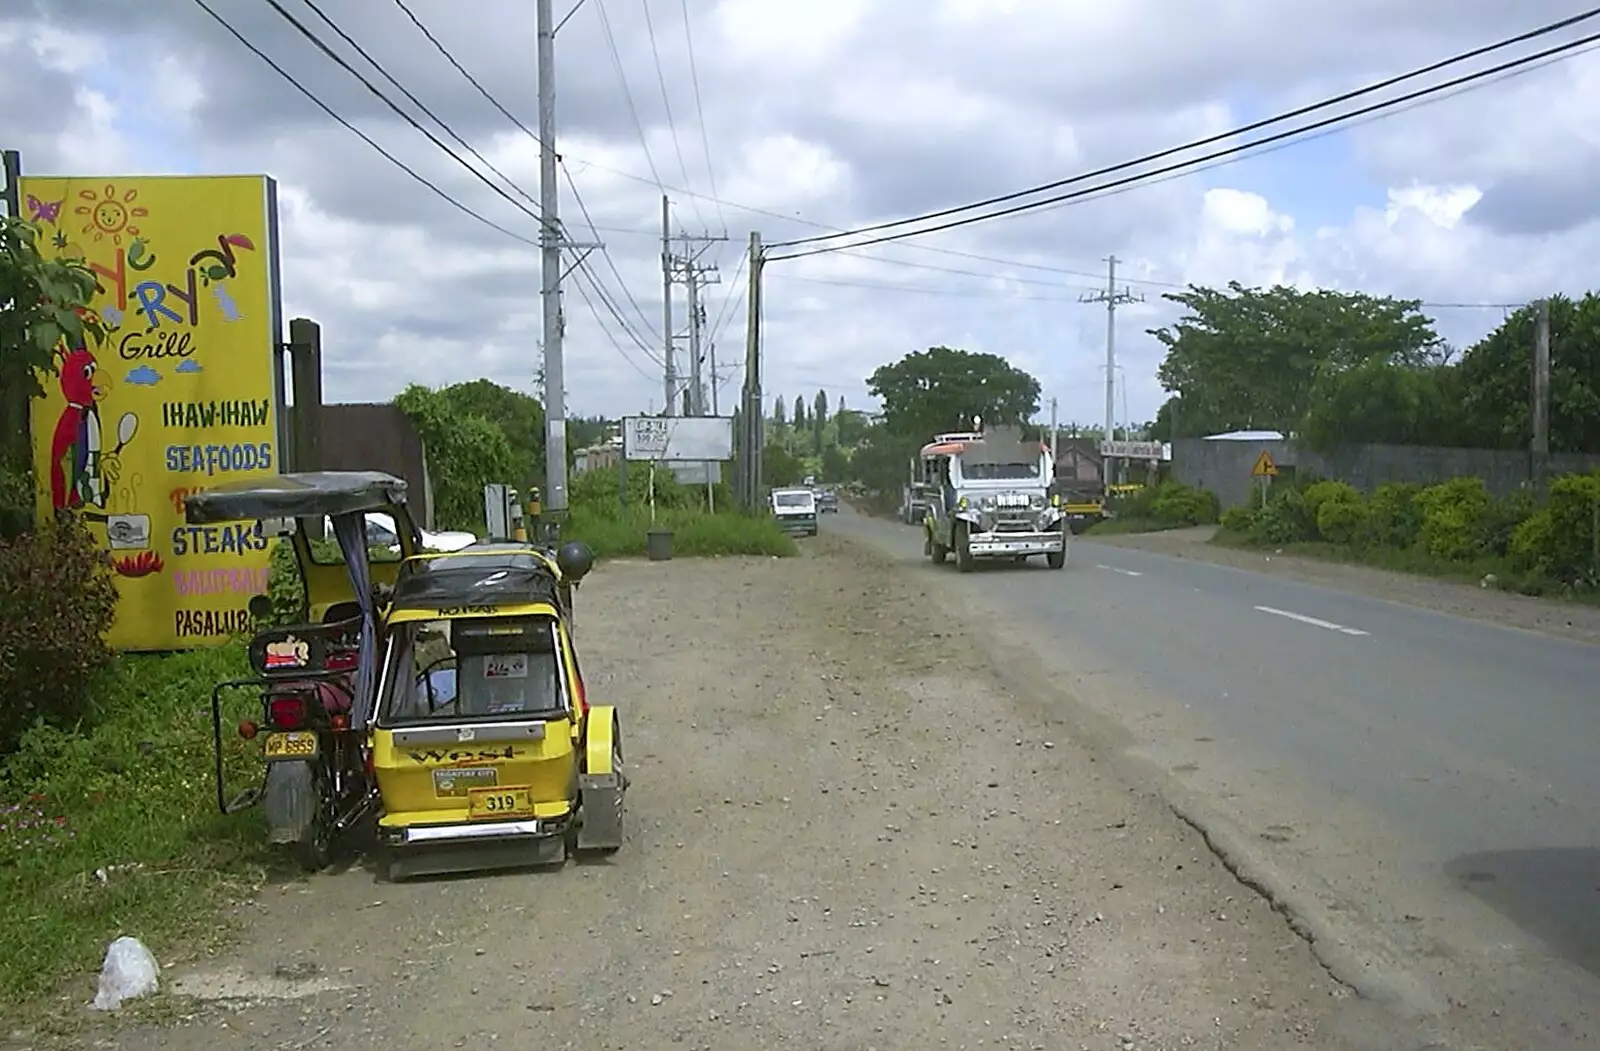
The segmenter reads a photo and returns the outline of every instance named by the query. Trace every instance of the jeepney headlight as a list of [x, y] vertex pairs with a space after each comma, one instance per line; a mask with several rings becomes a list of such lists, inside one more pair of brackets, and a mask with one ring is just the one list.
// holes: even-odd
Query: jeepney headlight
[[1061, 504], [1061, 498], [1059, 492], [1050, 496], [1050, 507], [1059, 507]]
[[968, 499], [964, 496], [958, 498], [955, 509], [963, 511], [967, 509], [969, 505]]

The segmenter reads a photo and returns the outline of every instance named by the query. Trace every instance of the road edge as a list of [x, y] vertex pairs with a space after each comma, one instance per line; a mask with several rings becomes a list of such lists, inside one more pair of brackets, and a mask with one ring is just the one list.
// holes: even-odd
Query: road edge
[[[1411, 968], [1386, 964], [1381, 955], [1349, 947], [1360, 938], [1360, 928], [1338, 921], [1312, 890], [1304, 889], [1263, 854], [1240, 825], [1152, 761], [1129, 751], [1134, 736], [1113, 717], [1095, 709], [1078, 695], [1075, 674], [1070, 688], [1045, 672], [1031, 646], [990, 631], [985, 656], [989, 670], [1002, 685], [1023, 697], [1055, 698], [1062, 703], [1041, 709], [1042, 723], [1068, 731], [1131, 790], [1153, 796], [1183, 824], [1194, 830], [1203, 845], [1246, 891], [1260, 897], [1310, 949], [1317, 962], [1334, 981], [1356, 997], [1390, 1012], [1395, 1020], [1417, 1027], [1415, 1046], [1441, 1049], [1460, 1046], [1435, 1028], [1449, 1007]], [[834, 533], [833, 539], [853, 547], [891, 570], [908, 571], [911, 567], [866, 540]], [[921, 590], [948, 617], [971, 625], [970, 609], [962, 617], [953, 596], [924, 582]]]

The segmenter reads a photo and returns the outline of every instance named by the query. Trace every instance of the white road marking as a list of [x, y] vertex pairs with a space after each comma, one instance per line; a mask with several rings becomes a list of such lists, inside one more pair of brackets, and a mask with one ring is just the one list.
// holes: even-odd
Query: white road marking
[[1104, 569], [1134, 577], [1142, 576], [1142, 572], [1104, 564], [1098, 564], [1098, 568]]
[[1265, 606], [1254, 606], [1256, 610], [1311, 625], [1353, 636], [1365, 636], [1370, 634], [1366, 631], [1341, 625], [1314, 617]]

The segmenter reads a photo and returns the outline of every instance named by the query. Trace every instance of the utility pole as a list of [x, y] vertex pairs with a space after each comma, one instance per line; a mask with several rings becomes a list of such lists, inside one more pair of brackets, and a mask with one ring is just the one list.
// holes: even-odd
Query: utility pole
[[677, 381], [675, 362], [675, 344], [673, 335], [672, 290], [675, 261], [672, 256], [670, 223], [671, 213], [670, 199], [664, 194], [662, 200], [662, 264], [663, 286], [664, 394], [665, 414], [669, 416], [676, 415], [676, 399]]
[[[716, 282], [704, 280], [707, 275], [716, 273], [715, 266], [700, 265], [699, 259], [712, 244], [728, 240], [725, 236], [671, 234], [671, 207], [670, 198], [662, 198], [663, 335], [664, 340], [665, 394], [670, 408], [668, 414], [705, 415], [705, 394], [702, 381], [703, 371], [697, 346], [704, 326], [698, 299], [701, 284]], [[687, 386], [680, 382], [676, 362], [676, 336], [673, 329], [672, 288], [677, 283], [686, 284], [691, 298], [688, 305], [689, 379]], [[675, 245], [682, 245], [681, 251], [674, 251]], [[688, 406], [680, 409], [686, 399]]]
[[765, 261], [759, 232], [751, 231], [749, 241], [746, 352], [745, 375], [742, 404], [743, 440], [740, 445], [743, 456], [740, 474], [740, 499], [748, 510], [755, 511], [761, 498], [761, 463], [764, 439], [763, 396], [761, 385], [760, 360], [761, 277]]
[[[1119, 292], [1115, 286], [1117, 257], [1112, 255], [1107, 258], [1108, 276], [1106, 290], [1079, 297], [1081, 302], [1092, 303], [1105, 303], [1107, 311], [1105, 419], [1104, 441], [1114, 440], [1115, 392], [1115, 314], [1117, 306], [1142, 301], [1144, 297], [1133, 293], [1125, 288]], [[1106, 470], [1105, 479], [1109, 485], [1110, 473]]]
[[718, 371], [715, 340], [708, 341], [708, 362], [711, 416], [720, 416], [719, 403], [719, 396], [720, 380]]
[[546, 427], [546, 490], [543, 496], [543, 508], [560, 513], [568, 507], [564, 364], [562, 343], [564, 323], [560, 299], [561, 273], [561, 236], [558, 214], [559, 199], [556, 168], [554, 103], [555, 90], [552, 0], [536, 0], [537, 74], [540, 150], [540, 214], [541, 288]]
[[1551, 361], [1550, 356], [1550, 322], [1549, 299], [1538, 301], [1535, 318], [1535, 341], [1532, 373], [1531, 410], [1532, 431], [1531, 440], [1531, 472], [1537, 493], [1543, 494], [1546, 486], [1549, 460], [1549, 414]]
[[1051, 460], [1053, 469], [1058, 457], [1058, 400], [1053, 396], [1050, 401], [1050, 448]]

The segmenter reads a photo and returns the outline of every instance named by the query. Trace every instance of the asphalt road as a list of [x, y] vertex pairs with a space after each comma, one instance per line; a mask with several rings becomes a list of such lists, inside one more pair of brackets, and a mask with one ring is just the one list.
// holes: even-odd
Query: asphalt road
[[[1436, 937], [1408, 947], [1504, 976], [1504, 945], [1478, 920], [1491, 911], [1547, 950], [1552, 961], [1537, 960], [1538, 949], [1515, 954], [1528, 982], [1575, 991], [1600, 971], [1600, 648], [1266, 575], [1076, 539], [1067, 571], [996, 564], [966, 576], [926, 562], [918, 530], [845, 510], [826, 524], [947, 579], [945, 586], [1033, 626], [1038, 647], [1118, 684], [1089, 689], [1100, 710], [1128, 724], [1138, 747], [1179, 774], [1214, 774], [1190, 780], [1254, 825], [1262, 839], [1287, 838], [1299, 826], [1303, 877], [1324, 880], [1331, 894], [1363, 905], [1379, 923], [1436, 923]], [[1555, 960], [1575, 966], [1558, 975], [1541, 965]], [[1502, 995], [1519, 996], [1512, 981]]]

